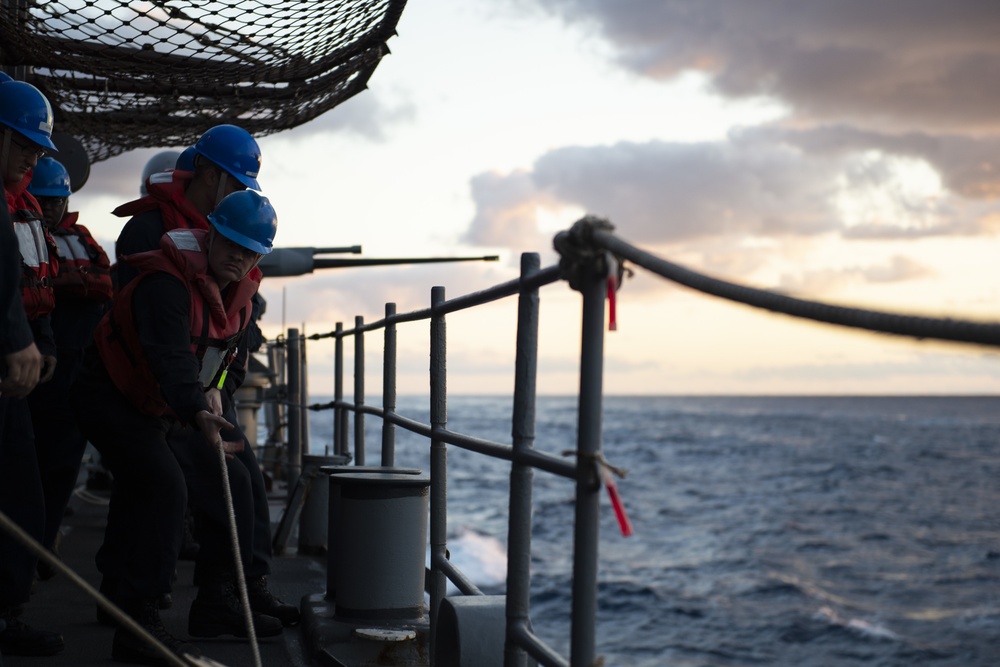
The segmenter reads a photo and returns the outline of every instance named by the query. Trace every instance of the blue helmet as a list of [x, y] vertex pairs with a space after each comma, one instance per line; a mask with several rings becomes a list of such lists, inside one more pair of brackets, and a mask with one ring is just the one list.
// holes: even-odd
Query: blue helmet
[[32, 179], [28, 187], [28, 192], [35, 197], [68, 197], [72, 194], [70, 177], [64, 166], [54, 158], [44, 157], [37, 161], [37, 165], [34, 167]]
[[4, 71], [0, 70], [0, 83], [6, 82], [9, 81], [13, 81], [14, 79]]
[[277, 219], [275, 211], [267, 198], [251, 189], [228, 194], [207, 217], [212, 226], [218, 233], [237, 244], [261, 254], [271, 253], [277, 226]]
[[196, 143], [194, 147], [195, 152], [219, 166], [245, 186], [256, 190], [260, 189], [257, 179], [261, 164], [261, 152], [257, 143], [247, 131], [233, 125], [219, 125], [208, 130]]
[[194, 171], [194, 161], [196, 153], [196, 150], [194, 146], [190, 146], [180, 153], [176, 160], [174, 168], [177, 170], [192, 172]]
[[35, 143], [49, 150], [58, 151], [51, 139], [54, 118], [51, 106], [43, 94], [32, 85], [21, 81], [11, 80], [0, 82], [0, 124], [13, 129]]

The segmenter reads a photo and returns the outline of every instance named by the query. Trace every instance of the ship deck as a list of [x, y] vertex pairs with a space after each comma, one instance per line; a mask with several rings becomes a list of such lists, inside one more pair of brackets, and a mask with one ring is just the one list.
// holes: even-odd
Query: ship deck
[[[29, 625], [63, 633], [66, 649], [59, 655], [48, 657], [3, 656], [4, 667], [54, 667], [122, 664], [111, 660], [111, 645], [114, 629], [98, 624], [95, 615], [95, 603], [65, 576], [59, 575], [47, 581], [35, 581], [31, 600], [22, 617]], [[94, 556], [102, 541], [107, 511], [106, 506], [86, 502], [75, 496], [70, 503], [73, 513], [64, 520], [60, 556], [66, 564], [96, 588], [101, 581], [94, 562]], [[289, 555], [275, 556], [269, 583], [271, 590], [286, 602], [299, 604], [304, 596], [324, 593], [326, 580], [324, 559], [312, 556], [299, 556], [292, 547]], [[262, 664], [268, 667], [299, 667], [310, 663], [306, 656], [311, 654], [300, 627], [285, 628], [282, 636], [259, 640]], [[173, 607], [160, 613], [167, 630], [181, 638], [187, 638], [187, 614], [197, 590], [192, 584], [194, 565], [193, 561], [179, 561], [173, 593]], [[229, 667], [254, 664], [250, 647], [246, 642], [230, 638], [192, 641], [206, 656]], [[279, 519], [284, 500], [276, 497], [272, 502], [272, 520]]]

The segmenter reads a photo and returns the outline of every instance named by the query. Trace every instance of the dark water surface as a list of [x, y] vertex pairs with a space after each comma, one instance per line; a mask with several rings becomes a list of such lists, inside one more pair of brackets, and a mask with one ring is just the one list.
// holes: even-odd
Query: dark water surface
[[[607, 460], [630, 471], [618, 484], [636, 533], [623, 539], [605, 496], [600, 548], [598, 650], [608, 665], [707, 667], [752, 665], [981, 667], [1000, 665], [1000, 398], [900, 397], [828, 398], [606, 397], [604, 447]], [[491, 592], [502, 592], [502, 545], [506, 540], [508, 465], [453, 448], [449, 449], [449, 529], [457, 546], [468, 545], [470, 574]], [[537, 633], [568, 655], [573, 489], [570, 482], [536, 471], [531, 611]], [[449, 400], [449, 429], [510, 443], [510, 398], [454, 397]], [[536, 448], [557, 454], [575, 446], [576, 408], [575, 398], [539, 398]], [[396, 464], [427, 468], [427, 442], [401, 431], [397, 435]], [[312, 449], [320, 454], [332, 433], [330, 412], [312, 415]], [[368, 416], [368, 463], [378, 462], [381, 420]], [[426, 400], [399, 399], [399, 413], [426, 423]]]

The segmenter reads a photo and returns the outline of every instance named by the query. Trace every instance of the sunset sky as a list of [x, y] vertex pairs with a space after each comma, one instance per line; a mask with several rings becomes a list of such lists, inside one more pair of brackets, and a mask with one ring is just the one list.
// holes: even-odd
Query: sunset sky
[[[965, 0], [837, 0], [411, 0], [368, 90], [306, 126], [260, 139], [264, 157], [260, 181], [279, 214], [278, 246], [363, 245], [366, 257], [500, 254], [501, 262], [327, 271], [296, 279], [268, 279], [261, 288], [269, 306], [262, 326], [269, 336], [304, 322], [309, 334], [382, 317], [385, 301], [395, 301], [400, 312], [428, 306], [432, 285], [444, 285], [450, 298], [515, 277], [521, 251], [540, 251], [544, 267], [557, 261], [550, 239], [587, 212], [609, 218], [623, 238], [678, 263], [730, 280], [824, 301], [919, 314], [997, 321], [1000, 212], [1000, 4]], [[1000, 357], [970, 346], [923, 343], [814, 325], [728, 303], [671, 285], [640, 270], [619, 292], [619, 331], [607, 334], [605, 389], [616, 394], [768, 394], [995, 393], [1000, 391]], [[513, 385], [514, 301], [474, 313], [449, 316], [449, 390], [459, 393], [506, 393]], [[577, 390], [580, 297], [561, 282], [542, 291], [539, 392], [563, 395]], [[156, 150], [149, 148], [94, 165], [89, 183], [70, 201], [109, 251], [122, 224], [108, 212], [138, 194], [138, 173]], [[400, 325], [400, 393], [424, 393], [427, 385], [427, 324]], [[310, 343], [310, 379], [314, 393], [330, 393], [333, 343]], [[370, 341], [368, 394], [379, 394], [381, 348]]]

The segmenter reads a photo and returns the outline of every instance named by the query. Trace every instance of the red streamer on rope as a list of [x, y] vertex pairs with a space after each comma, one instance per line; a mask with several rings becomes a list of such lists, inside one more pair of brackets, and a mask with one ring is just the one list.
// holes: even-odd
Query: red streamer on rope
[[606, 253], [607, 274], [606, 283], [607, 297], [609, 304], [609, 321], [608, 325], [609, 331], [617, 331], [616, 299], [616, 294], [618, 286], [618, 280], [619, 262], [615, 256], [609, 252]]
[[628, 537], [633, 535], [633, 529], [612, 474], [605, 465], [599, 465], [603, 482], [608, 492], [609, 498], [623, 537]]

